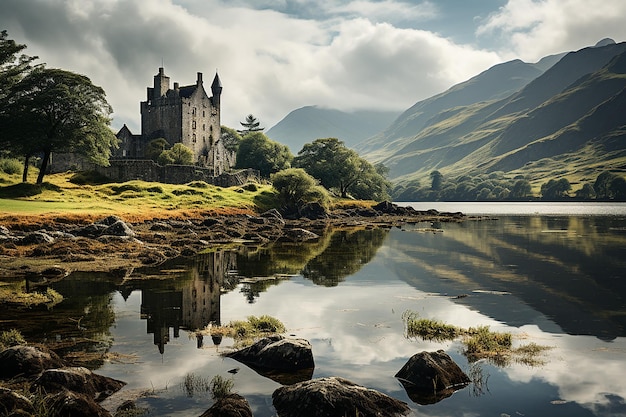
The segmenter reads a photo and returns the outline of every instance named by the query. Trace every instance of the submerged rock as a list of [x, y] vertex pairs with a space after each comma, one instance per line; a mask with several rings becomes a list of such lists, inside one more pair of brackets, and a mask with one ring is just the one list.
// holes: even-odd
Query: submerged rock
[[315, 367], [311, 345], [307, 340], [298, 338], [288, 338], [278, 335], [261, 339], [253, 345], [226, 355], [250, 367], [262, 375], [270, 378], [280, 383], [293, 383], [303, 381], [311, 378]]
[[455, 391], [463, 388], [469, 384], [470, 379], [443, 349], [436, 352], [423, 352], [413, 355], [405, 365], [396, 373], [395, 377], [401, 382], [410, 398], [417, 403], [422, 405], [435, 403], [450, 396]]
[[360, 386], [342, 378], [336, 377], [316, 379], [278, 388], [272, 395], [273, 403], [279, 417], [342, 417], [347, 416], [374, 417], [389, 417], [402, 416], [408, 414], [410, 410], [407, 404], [377, 391]]

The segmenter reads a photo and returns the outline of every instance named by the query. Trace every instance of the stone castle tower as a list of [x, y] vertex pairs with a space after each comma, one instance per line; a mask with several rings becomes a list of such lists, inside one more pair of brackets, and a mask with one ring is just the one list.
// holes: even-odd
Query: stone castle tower
[[147, 99], [140, 103], [141, 117], [141, 135], [133, 135], [125, 125], [117, 134], [120, 141], [120, 147], [115, 153], [114, 158], [144, 158], [147, 146], [150, 141], [159, 138], [164, 138], [171, 146], [177, 143], [181, 143], [193, 151], [195, 164], [213, 169], [213, 175], [218, 176], [228, 169], [225, 149], [221, 141], [220, 102], [222, 86], [217, 72], [210, 87], [213, 96], [209, 97], [203, 85], [202, 73], [198, 72], [195, 85], [181, 86], [176, 81], [170, 89], [170, 79], [161, 67], [153, 80], [153, 86], [147, 88]]

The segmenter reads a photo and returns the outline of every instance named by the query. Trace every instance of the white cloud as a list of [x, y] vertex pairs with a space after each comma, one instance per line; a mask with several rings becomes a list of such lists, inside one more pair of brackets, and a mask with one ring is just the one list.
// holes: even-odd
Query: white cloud
[[603, 0], [599, 1], [579, 0], [509, 0], [507, 4], [491, 16], [484, 25], [477, 29], [478, 36], [500, 36], [502, 44], [512, 53], [522, 59], [532, 61], [553, 53], [574, 50], [593, 45], [598, 41], [609, 36], [617, 42], [626, 39], [626, 26], [623, 21], [626, 11], [626, 3], [621, 0]]
[[[520, 54], [533, 58], [587, 45], [607, 36], [620, 38], [619, 34], [600, 29], [615, 27], [626, 5], [619, 1], [613, 4], [615, 13], [575, 0], [566, 0], [568, 7], [558, 7], [557, 1], [531, 2], [511, 1], [489, 19], [479, 32], [483, 36], [497, 33], [512, 42], [513, 48], [495, 52], [475, 48], [472, 38], [459, 44], [436, 32], [395, 26], [403, 20], [425, 21], [442, 12], [429, 2], [353, 0], [318, 3], [296, 0], [267, 1], [250, 6], [246, 1], [228, 2], [221, 0], [95, 0], [88, 2], [73, 0], [3, 0], [0, 4], [0, 28], [7, 29], [11, 38], [28, 46], [27, 53], [38, 56], [51, 67], [59, 67], [87, 75], [96, 84], [104, 88], [114, 109], [114, 128], [126, 122], [135, 133], [139, 131], [139, 104], [162, 62], [167, 75], [182, 85], [195, 83], [196, 72], [203, 72], [205, 82], [210, 82], [217, 68], [223, 85], [223, 124], [237, 128], [247, 114], [253, 113], [267, 129], [294, 109], [307, 105], [317, 105], [345, 110], [371, 108], [403, 111], [417, 101], [429, 97], [473, 76], [492, 65]], [[578, 27], [592, 33], [582, 40]], [[573, 9], [584, 11], [583, 19]]]

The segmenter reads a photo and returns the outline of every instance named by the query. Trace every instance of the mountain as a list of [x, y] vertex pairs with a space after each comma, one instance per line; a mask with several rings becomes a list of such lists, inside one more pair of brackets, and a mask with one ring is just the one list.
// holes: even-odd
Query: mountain
[[320, 138], [334, 137], [343, 141], [347, 147], [351, 147], [361, 141], [378, 133], [391, 124], [398, 115], [398, 112], [379, 111], [365, 111], [345, 112], [337, 110], [321, 108], [316, 106], [306, 106], [291, 112], [278, 123], [267, 131], [266, 135], [273, 140], [288, 146], [293, 153], [299, 152], [305, 144]]
[[393, 140], [414, 135], [434, 121], [433, 118], [445, 110], [480, 102], [505, 98], [516, 92], [539, 76], [547, 69], [560, 60], [566, 54], [559, 54], [546, 57], [534, 64], [529, 64], [519, 60], [515, 60], [494, 66], [467, 81], [458, 84], [443, 93], [417, 103], [400, 115], [398, 119], [382, 133], [357, 145], [356, 148], [359, 152], [368, 153], [385, 146], [390, 148], [394, 147]]
[[[626, 115], [623, 111], [626, 82], [626, 44], [603, 40], [593, 47], [586, 48], [534, 64], [513, 61], [493, 67], [481, 74], [439, 95], [417, 103], [405, 112], [382, 133], [359, 144], [356, 148], [363, 156], [374, 162], [383, 162], [390, 170], [390, 177], [397, 183], [424, 180], [435, 169], [450, 177], [501, 171], [511, 175], [524, 175], [536, 184], [552, 177], [567, 176], [570, 181], [592, 181], [604, 169], [622, 169], [626, 160]], [[559, 60], [551, 66], [549, 60]]]

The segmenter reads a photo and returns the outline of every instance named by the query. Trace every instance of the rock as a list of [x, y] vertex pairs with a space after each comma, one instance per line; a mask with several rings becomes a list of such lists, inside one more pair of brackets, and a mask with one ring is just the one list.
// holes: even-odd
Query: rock
[[22, 395], [9, 389], [0, 387], [0, 415], [18, 416], [22, 415], [26, 416], [30, 416], [34, 414], [35, 410], [30, 400]]
[[31, 392], [35, 392], [41, 389], [48, 393], [54, 393], [66, 390], [81, 394], [96, 401], [100, 401], [109, 396], [123, 387], [126, 383], [111, 378], [96, 374], [84, 367], [66, 367], [68, 368], [48, 369], [42, 372], [40, 376], [34, 381], [30, 388]]
[[55, 394], [47, 395], [44, 399], [47, 415], [59, 417], [111, 417], [110, 413], [94, 401], [86, 396], [66, 390], [63, 390]]
[[245, 398], [237, 394], [233, 393], [219, 399], [206, 411], [199, 417], [252, 417], [252, 411], [249, 404]]
[[280, 213], [277, 209], [271, 209], [261, 214], [260, 217], [276, 220], [283, 224], [284, 224], [284, 220], [281, 214]]
[[171, 225], [165, 222], [155, 222], [150, 226], [149, 230], [152, 231], [170, 231], [174, 229]]
[[120, 221], [122, 221], [122, 219], [116, 216], [113, 215], [109, 216], [94, 223], [96, 224], [108, 226], [110, 226]]
[[292, 229], [285, 229], [280, 239], [281, 241], [294, 242], [302, 242], [310, 240], [319, 239], [319, 235], [307, 230], [300, 228], [294, 228]]
[[320, 203], [316, 202], [306, 203], [303, 207], [301, 207], [298, 212], [299, 216], [303, 218], [307, 218], [311, 220], [315, 220], [324, 219], [328, 217], [328, 212]]
[[358, 416], [362, 417], [377, 416], [385, 417], [400, 416], [408, 414], [410, 410], [407, 404], [377, 391], [360, 386], [342, 378], [335, 377], [316, 379], [278, 388], [272, 395], [273, 403], [279, 417], [331, 417]]
[[135, 233], [124, 221], [119, 220], [112, 224], [102, 231], [101, 235], [123, 236], [124, 237], [134, 237]]
[[84, 237], [93, 238], [100, 236], [104, 230], [110, 227], [104, 224], [97, 224], [95, 223], [90, 225], [85, 226], [74, 231], [75, 235]]
[[47, 233], [39, 231], [35, 231], [27, 234], [19, 241], [19, 244], [26, 245], [52, 243], [56, 240]]
[[264, 338], [249, 347], [225, 355], [245, 364], [259, 373], [280, 383], [293, 383], [303, 381], [311, 378], [315, 367], [311, 345], [307, 340], [298, 338], [287, 338], [283, 336], [278, 335]]
[[54, 352], [41, 350], [32, 346], [21, 345], [8, 348], [0, 352], [0, 379], [9, 379], [17, 377], [31, 377], [37, 375], [46, 369], [57, 368], [63, 366], [62, 360]]
[[455, 391], [463, 388], [469, 384], [470, 379], [443, 349], [436, 352], [422, 352], [412, 356], [406, 364], [399, 370], [395, 376], [402, 384], [410, 398], [417, 403], [422, 405], [435, 403], [450, 396]]

